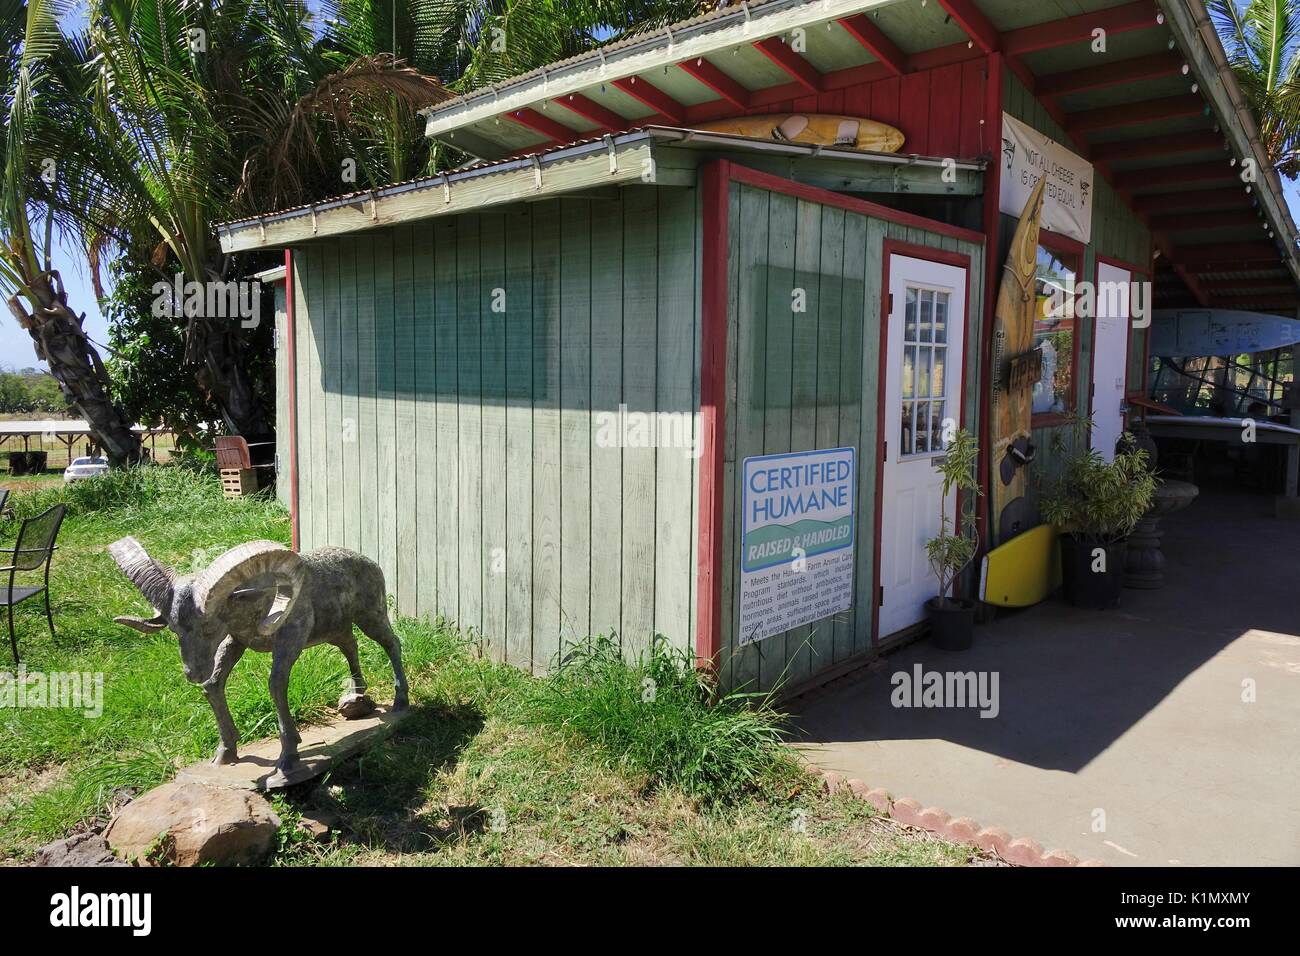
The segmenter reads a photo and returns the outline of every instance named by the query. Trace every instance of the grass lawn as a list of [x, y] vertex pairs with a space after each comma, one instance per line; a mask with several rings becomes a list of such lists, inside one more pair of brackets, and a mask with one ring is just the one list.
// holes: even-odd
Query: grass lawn
[[[284, 824], [276, 865], [689, 864], [789, 864], [960, 865], [984, 860], [978, 852], [903, 828], [859, 801], [824, 795], [779, 740], [779, 715], [735, 701], [705, 706], [697, 677], [683, 658], [667, 651], [631, 666], [619, 661], [610, 642], [592, 641], [558, 672], [540, 679], [481, 657], [446, 624], [400, 619], [394, 624], [402, 639], [414, 712], [391, 739], [338, 769], [314, 788], [275, 798]], [[285, 511], [270, 499], [223, 500], [216, 477], [163, 466], [65, 486], [14, 489], [15, 512], [30, 515], [56, 499], [70, 502], [51, 576], [58, 638], [50, 638], [38, 603], [18, 608], [20, 647], [27, 670], [103, 673], [103, 715], [93, 718], [69, 709], [0, 709], [0, 862], [24, 863], [37, 847], [99, 817], [120, 793], [163, 783], [182, 764], [210, 756], [218, 743], [214, 721], [199, 689], [185, 682], [171, 632], [147, 636], [111, 623], [113, 614], [146, 612], [145, 603], [108, 557], [107, 544], [132, 533], [158, 558], [185, 572], [205, 565], [224, 549], [257, 537], [288, 541], [289, 527]], [[308, 650], [293, 671], [289, 697], [298, 722], [329, 718], [347, 676], [344, 658], [331, 646]], [[245, 740], [275, 735], [275, 720], [266, 687], [270, 655], [247, 654], [228, 685], [231, 710]], [[362, 637], [362, 663], [377, 700], [391, 700], [391, 673], [380, 647]], [[310, 842], [294, 823], [301, 812], [332, 812], [339, 823], [326, 842]], [[12, 546], [16, 522], [0, 525], [0, 544]], [[656, 681], [654, 701], [642, 700], [646, 677]]]

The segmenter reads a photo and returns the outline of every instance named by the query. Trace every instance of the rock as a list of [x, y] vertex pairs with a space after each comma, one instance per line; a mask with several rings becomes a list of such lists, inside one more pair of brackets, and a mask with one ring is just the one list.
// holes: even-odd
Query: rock
[[339, 699], [337, 707], [339, 713], [346, 719], [351, 720], [363, 718], [370, 715], [377, 709], [377, 705], [368, 695], [355, 693], [346, 693]]
[[84, 832], [56, 841], [38, 849], [33, 864], [40, 867], [118, 867], [127, 865], [113, 855], [103, 834]]
[[337, 824], [337, 818], [334, 814], [324, 811], [319, 811], [303, 814], [299, 822], [299, 828], [306, 832], [314, 842], [322, 842], [327, 838], [330, 832]]
[[254, 791], [213, 787], [195, 783], [171, 782], [141, 796], [123, 808], [105, 832], [106, 841], [118, 857], [142, 865], [170, 864], [175, 866], [256, 864], [275, 847], [280, 821], [268, 802]]

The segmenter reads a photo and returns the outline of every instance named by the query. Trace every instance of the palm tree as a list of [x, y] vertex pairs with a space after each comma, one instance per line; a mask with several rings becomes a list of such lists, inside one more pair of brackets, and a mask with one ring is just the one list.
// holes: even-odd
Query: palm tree
[[[324, 28], [315, 42], [298, 3], [278, 4], [271, 0], [268, 20], [278, 20], [274, 34], [294, 41], [283, 46], [289, 74], [296, 82], [294, 107], [277, 123], [261, 117], [261, 129], [284, 131], [259, 149], [246, 168], [241, 193], [257, 208], [275, 208], [431, 174], [462, 161], [462, 155], [426, 138], [416, 111], [446, 98], [584, 52], [612, 40], [685, 18], [715, 5], [704, 0], [322, 0]], [[355, 185], [342, 183], [336, 172], [343, 157], [353, 158], [359, 167]]]
[[[221, 254], [212, 226], [221, 220], [411, 178], [458, 159], [424, 138], [416, 111], [451, 94], [591, 48], [604, 40], [691, 14], [701, 6], [692, 0], [400, 0], [324, 0], [325, 25], [318, 31], [302, 0], [90, 0], [87, 36], [66, 38], [80, 59], [66, 69], [62, 153], [71, 171], [59, 213], [73, 222], [84, 241], [98, 287], [98, 262], [109, 250], [149, 262], [162, 278], [174, 268], [191, 282], [226, 281], [249, 272], [249, 261]], [[263, 394], [249, 370], [255, 366], [250, 337], [237, 323], [201, 312], [187, 318], [185, 354], [201, 390], [213, 398], [231, 430], [248, 435], [269, 431]], [[350, 182], [339, 174], [341, 159], [354, 160], [357, 176]]]
[[108, 373], [82, 326], [83, 318], [72, 311], [60, 276], [51, 261], [56, 215], [56, 197], [66, 180], [59, 177], [60, 152], [38, 148], [42, 140], [48, 144], [53, 125], [48, 108], [63, 102], [63, 93], [54, 82], [58, 62], [68, 54], [57, 24], [66, 7], [56, 0], [0, 0], [0, 89], [5, 97], [0, 107], [4, 130], [0, 143], [0, 290], [4, 291], [10, 311], [33, 339], [37, 357], [45, 361], [66, 399], [88, 423], [95, 438], [114, 465], [135, 464], [142, 456], [141, 443], [125, 413], [111, 399]]
[[1278, 172], [1293, 180], [1300, 174], [1300, 3], [1295, 0], [1251, 0], [1243, 4], [1238, 0], [1209, 0], [1208, 7], [1240, 86], [1256, 117], [1263, 146]]

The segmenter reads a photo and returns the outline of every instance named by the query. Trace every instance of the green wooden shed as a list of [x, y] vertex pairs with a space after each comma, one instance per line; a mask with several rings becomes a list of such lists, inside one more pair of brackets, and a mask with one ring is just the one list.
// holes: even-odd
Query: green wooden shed
[[[920, 632], [929, 581], [923, 551], [941, 508], [935, 464], [956, 426], [988, 440], [995, 294], [1023, 188], [1047, 174], [1053, 194], [1039, 250], [1040, 280], [1067, 289], [1104, 281], [1154, 291], [1155, 305], [1212, 300], [1226, 281], [1251, 308], [1280, 283], [1295, 295], [1295, 232], [1270, 167], [1247, 184], [1236, 165], [1263, 155], [1198, 0], [1025, 4], [1002, 0], [769, 0], [728, 7], [457, 98], [427, 111], [425, 132], [477, 158], [444, 174], [221, 225], [224, 250], [287, 249], [281, 356], [280, 486], [293, 515], [294, 546], [346, 545], [377, 559], [401, 614], [442, 616], [475, 636], [489, 654], [530, 669], [546, 669], [569, 642], [607, 633], [634, 655], [659, 635], [714, 667], [724, 688], [796, 690], [825, 680]], [[1054, 441], [1075, 411], [1094, 415], [1093, 447], [1112, 447], [1146, 381], [1146, 332], [1134, 296], [1119, 315], [1046, 320], [1036, 345], [1052, 363], [1034, 392], [1035, 469], [1051, 473]], [[727, 123], [758, 116], [875, 120], [902, 132], [901, 150], [875, 153], [848, 143], [739, 135]], [[1226, 211], [1211, 233], [1184, 211], [1201, 200]], [[984, 542], [1018, 532], [994, 528], [979, 505]], [[981, 461], [981, 484], [996, 480], [998, 462]]]

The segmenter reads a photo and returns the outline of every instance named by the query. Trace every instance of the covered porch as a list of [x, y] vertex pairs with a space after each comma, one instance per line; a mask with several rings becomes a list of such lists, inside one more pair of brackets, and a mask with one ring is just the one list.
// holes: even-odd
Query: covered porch
[[[794, 724], [809, 761], [950, 813], [1113, 865], [1300, 865], [1300, 618], [1297, 614], [1293, 524], [1275, 519], [1271, 497], [1206, 493], [1186, 510], [1165, 519], [1166, 587], [1156, 591], [1125, 590], [1120, 609], [1106, 613], [1076, 609], [1055, 599], [978, 628], [974, 650], [959, 654], [942, 652], [926, 640], [903, 648], [860, 677], [793, 702]], [[891, 677], [920, 665], [925, 671], [997, 673], [997, 716], [981, 719], [977, 707], [897, 708], [891, 705]]]

